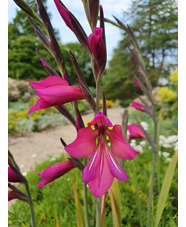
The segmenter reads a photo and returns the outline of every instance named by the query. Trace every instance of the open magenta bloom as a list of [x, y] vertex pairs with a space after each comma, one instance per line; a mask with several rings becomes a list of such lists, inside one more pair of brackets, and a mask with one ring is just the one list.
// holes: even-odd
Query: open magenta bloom
[[22, 182], [21, 177], [10, 167], [8, 167], [8, 181], [11, 182]]
[[31, 86], [35, 89], [36, 93], [40, 98], [36, 103], [34, 106], [32, 106], [28, 112], [28, 114], [36, 110], [48, 108], [52, 106], [58, 106], [64, 104], [68, 102], [84, 99], [85, 97], [83, 93], [81, 88], [77, 86], [69, 86], [68, 82], [64, 79], [58, 76], [50, 76], [48, 77], [42, 81], [38, 82], [30, 82]]
[[103, 29], [100, 27], [96, 27], [94, 30], [94, 34], [90, 34], [89, 38], [88, 36], [88, 41], [91, 49], [93, 53], [96, 60], [103, 59], [107, 58], [106, 57], [106, 49], [105, 44], [103, 40], [102, 35]]
[[[116, 156], [119, 158], [127, 160], [133, 160], [139, 153], [130, 146], [125, 139], [122, 133], [121, 126], [119, 125], [115, 125], [113, 126], [109, 119], [100, 112], [99, 112], [93, 120], [89, 123], [87, 128], [83, 128], [79, 129], [76, 140], [69, 145], [65, 146], [65, 150], [74, 158], [86, 158], [92, 155], [87, 165], [84, 169], [82, 173], [83, 177], [82, 182], [87, 182], [90, 189], [94, 196], [98, 198], [102, 197], [108, 190], [111, 186], [115, 177], [119, 180], [126, 181], [128, 180], [128, 176], [117, 161], [115, 157]], [[107, 143], [107, 137], [108, 135], [111, 145], [111, 149]]]
[[48, 167], [43, 171], [37, 174], [40, 176], [42, 176], [42, 178], [40, 182], [37, 187], [38, 188], [39, 188], [45, 185], [58, 178], [62, 176], [68, 172], [75, 167], [71, 162], [71, 161], [68, 160], [68, 161], [56, 163], [51, 165]]
[[140, 125], [135, 124], [131, 124], [129, 125], [128, 125], [127, 129], [128, 129], [130, 134], [129, 136], [129, 140], [131, 140], [137, 138], [146, 139], [146, 137]]

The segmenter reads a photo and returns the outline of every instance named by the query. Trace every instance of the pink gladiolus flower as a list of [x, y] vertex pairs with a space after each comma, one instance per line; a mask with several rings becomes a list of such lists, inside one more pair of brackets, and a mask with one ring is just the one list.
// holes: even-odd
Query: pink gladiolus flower
[[[111, 186], [114, 178], [116, 178], [119, 180], [126, 181], [128, 180], [128, 176], [117, 161], [114, 155], [122, 159], [129, 160], [133, 160], [139, 153], [130, 146], [125, 139], [122, 133], [121, 126], [119, 125], [115, 125], [113, 126], [109, 119], [100, 112], [99, 112], [93, 120], [89, 123], [87, 128], [82, 128], [78, 131], [76, 140], [70, 144], [65, 146], [65, 150], [74, 158], [86, 158], [92, 155], [87, 165], [84, 169], [82, 174], [83, 176], [82, 182], [87, 182], [90, 189], [94, 196], [98, 198], [102, 197], [108, 190]], [[111, 149], [107, 143], [107, 135], [111, 143]], [[111, 129], [108, 127], [114, 127]], [[94, 129], [91, 128], [94, 126]]]
[[40, 98], [36, 103], [35, 105], [31, 107], [27, 114], [29, 114], [34, 111], [51, 107], [52, 106], [58, 106], [68, 102], [84, 99], [85, 97], [80, 87], [76, 86], [69, 86], [68, 82], [64, 79], [60, 77], [56, 76], [50, 76], [48, 77], [42, 81], [38, 82], [30, 82], [31, 86], [35, 89], [36, 93]]
[[96, 27], [94, 30], [94, 34], [92, 34], [88, 37], [88, 41], [91, 49], [96, 60], [105, 59], [106, 59], [106, 49], [105, 44], [103, 40], [102, 35], [103, 29], [100, 27]]
[[68, 172], [72, 169], [75, 168], [73, 164], [68, 159], [68, 161], [56, 163], [51, 165], [48, 167], [43, 171], [37, 174], [40, 176], [42, 176], [42, 178], [40, 182], [37, 187], [38, 188], [39, 188], [45, 185], [58, 178], [62, 176]]
[[134, 124], [130, 124], [132, 125], [128, 125], [127, 129], [128, 129], [130, 134], [129, 136], [129, 140], [131, 140], [135, 138], [147, 139], [146, 138], [146, 137], [143, 131], [140, 126], [141, 125]]
[[132, 107], [143, 112], [145, 111], [143, 105], [142, 105], [138, 103], [133, 101], [131, 104], [131, 108]]
[[8, 167], [8, 181], [11, 182], [22, 182], [21, 177], [10, 167]]

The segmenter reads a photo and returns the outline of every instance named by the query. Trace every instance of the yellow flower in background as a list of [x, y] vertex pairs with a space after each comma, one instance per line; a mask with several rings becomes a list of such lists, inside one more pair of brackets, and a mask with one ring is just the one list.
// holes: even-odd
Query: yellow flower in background
[[[106, 100], [106, 104], [107, 108], [111, 108], [114, 104], [113, 100]], [[103, 102], [104, 101], [100, 100], [100, 108], [104, 107], [103, 106]], [[96, 97], [95, 100], [96, 102]]]
[[162, 87], [160, 88], [159, 88], [158, 92], [157, 96], [158, 94], [158, 100], [162, 100], [164, 102], [171, 102], [176, 100], [177, 98], [177, 94], [173, 91], [171, 90], [167, 87]]
[[178, 85], [178, 69], [177, 69], [171, 73], [170, 76], [170, 80], [176, 85]]

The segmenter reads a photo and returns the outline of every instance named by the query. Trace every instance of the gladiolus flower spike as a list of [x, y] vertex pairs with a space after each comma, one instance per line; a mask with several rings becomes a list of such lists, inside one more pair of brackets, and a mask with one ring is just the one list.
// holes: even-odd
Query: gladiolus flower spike
[[[65, 146], [65, 150], [74, 158], [86, 158], [92, 155], [87, 165], [84, 169], [82, 173], [83, 178], [81, 182], [87, 182], [90, 189], [94, 196], [98, 198], [102, 197], [108, 190], [111, 186], [115, 177], [119, 180], [126, 181], [128, 180], [128, 176], [117, 161], [114, 155], [121, 159], [128, 160], [133, 160], [139, 153], [130, 146], [125, 139], [122, 133], [121, 126], [119, 125], [115, 125], [113, 126], [109, 119], [100, 112], [99, 112], [92, 121], [88, 123], [88, 127], [79, 129], [76, 140], [70, 144]], [[107, 135], [111, 143], [111, 149], [107, 143]]]
[[30, 82], [31, 86], [35, 89], [36, 93], [40, 98], [36, 103], [35, 105], [31, 107], [27, 114], [29, 114], [34, 111], [47, 108], [54, 106], [59, 106], [65, 104], [65, 103], [83, 99], [85, 98], [81, 88], [77, 86], [69, 86], [68, 82], [64, 79], [60, 77], [56, 76], [50, 76], [48, 77], [42, 81], [38, 82]]

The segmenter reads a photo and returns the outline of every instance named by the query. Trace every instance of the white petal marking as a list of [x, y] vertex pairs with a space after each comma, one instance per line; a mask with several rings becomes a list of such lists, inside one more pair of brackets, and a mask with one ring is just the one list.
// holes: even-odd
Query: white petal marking
[[89, 172], [94, 162], [97, 155], [97, 152], [96, 152], [91, 163], [89, 167]]
[[113, 159], [110, 153], [110, 151], [108, 151], [108, 153], [114, 165], [120, 174], [121, 172], [118, 167], [114, 160]]

